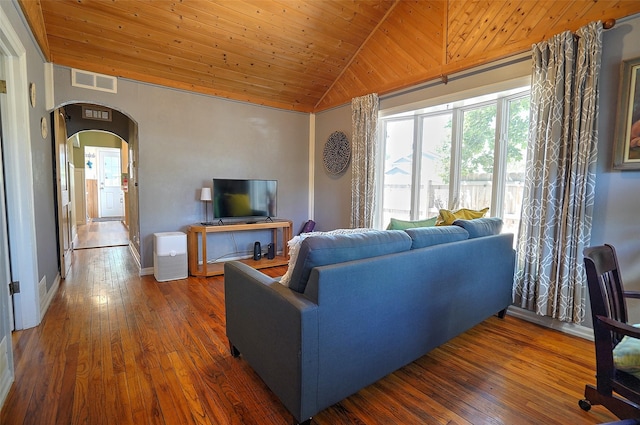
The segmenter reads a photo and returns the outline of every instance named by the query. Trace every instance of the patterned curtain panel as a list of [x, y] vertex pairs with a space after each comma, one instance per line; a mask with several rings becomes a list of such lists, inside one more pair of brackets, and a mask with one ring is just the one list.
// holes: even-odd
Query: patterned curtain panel
[[375, 202], [375, 178], [377, 143], [377, 129], [379, 102], [377, 94], [371, 94], [352, 99], [352, 191], [351, 228], [368, 228], [373, 226], [373, 218]]
[[533, 47], [533, 62], [530, 137], [527, 161], [524, 203], [517, 246], [517, 261], [514, 288], [514, 302], [521, 307], [563, 321], [581, 323], [584, 317], [584, 298], [586, 290], [582, 251], [590, 242], [594, 195], [597, 142], [598, 84], [602, 46], [602, 24], [598, 22], [583, 27], [574, 35], [567, 31]]

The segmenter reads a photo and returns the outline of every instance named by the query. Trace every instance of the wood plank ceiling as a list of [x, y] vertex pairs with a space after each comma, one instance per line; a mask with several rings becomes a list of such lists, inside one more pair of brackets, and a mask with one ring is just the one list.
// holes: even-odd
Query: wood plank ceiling
[[616, 19], [640, 12], [640, 0], [540, 0], [483, 1], [475, 0], [150, 0], [19, 0], [22, 10], [47, 60], [60, 65], [295, 111], [317, 112], [350, 102], [351, 98], [373, 92], [383, 94], [431, 80], [529, 50], [531, 45], [566, 30], [575, 30], [591, 21]]

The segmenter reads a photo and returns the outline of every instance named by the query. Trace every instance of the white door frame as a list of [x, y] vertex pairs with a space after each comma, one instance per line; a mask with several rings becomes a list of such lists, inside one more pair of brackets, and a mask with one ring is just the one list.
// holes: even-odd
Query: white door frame
[[[9, 283], [11, 279], [9, 260], [9, 251], [7, 230], [6, 209], [4, 191], [5, 184], [4, 177], [4, 165], [0, 160], [0, 408], [9, 392], [11, 385], [14, 380], [14, 365], [11, 341], [12, 343], [11, 334], [14, 328], [13, 307], [12, 299], [9, 293]], [[0, 65], [4, 64], [4, 56], [0, 53]], [[0, 71], [0, 77], [4, 80], [4, 67]], [[4, 101], [0, 100], [0, 111], [1, 111]], [[5, 94], [0, 94], [0, 98], [5, 97]], [[0, 134], [0, 143], [2, 138]]]
[[20, 281], [20, 293], [14, 295], [15, 329], [25, 329], [38, 325], [41, 320], [38, 287], [38, 280], [33, 181], [31, 154], [31, 140], [29, 118], [27, 65], [26, 51], [5, 12], [0, 7], [0, 52], [4, 57], [4, 68], [7, 85], [6, 103], [2, 105], [3, 136], [4, 143], [6, 191], [8, 223], [11, 233], [20, 237], [9, 237], [9, 241], [13, 279]]
[[[21, 293], [14, 295], [13, 303], [15, 328], [21, 329], [37, 325], [40, 321], [40, 310], [37, 288], [37, 255], [35, 245], [35, 215], [33, 203], [33, 190], [29, 119], [26, 51], [3, 9], [0, 7], [0, 53], [2, 57], [3, 75], [7, 82], [7, 94], [1, 97], [2, 109], [4, 155], [5, 159], [4, 174], [7, 182], [6, 191], [8, 226], [16, 237], [10, 238], [5, 234], [2, 243], [10, 247], [12, 267], [15, 279], [22, 283]], [[5, 371], [0, 376], [0, 407], [4, 404], [14, 378], [14, 365], [8, 314], [8, 309], [0, 309], [4, 313], [0, 320], [0, 349], [6, 353], [4, 363], [0, 369]], [[3, 289], [0, 293], [0, 301], [6, 308], [12, 308], [7, 289]]]

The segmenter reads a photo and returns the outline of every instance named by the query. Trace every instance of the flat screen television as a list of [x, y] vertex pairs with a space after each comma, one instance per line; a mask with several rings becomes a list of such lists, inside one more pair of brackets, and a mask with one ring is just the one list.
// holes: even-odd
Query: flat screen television
[[277, 211], [277, 180], [237, 179], [225, 179], [213, 178], [213, 197], [212, 201], [214, 218], [218, 219], [229, 218], [243, 218], [260, 217], [271, 218], [276, 217]]

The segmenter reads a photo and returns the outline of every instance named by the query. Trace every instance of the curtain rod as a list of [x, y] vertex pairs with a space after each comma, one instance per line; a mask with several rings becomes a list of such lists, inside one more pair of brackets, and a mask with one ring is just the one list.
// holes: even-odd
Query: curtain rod
[[448, 75], [441, 75], [427, 82], [404, 89], [378, 96], [380, 100], [385, 100], [408, 94], [414, 92], [426, 89], [453, 81], [462, 79], [506, 66], [511, 65], [530, 60], [531, 56], [530, 52], [523, 52], [513, 56], [475, 67], [470, 69], [464, 70]]

